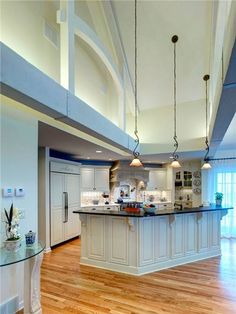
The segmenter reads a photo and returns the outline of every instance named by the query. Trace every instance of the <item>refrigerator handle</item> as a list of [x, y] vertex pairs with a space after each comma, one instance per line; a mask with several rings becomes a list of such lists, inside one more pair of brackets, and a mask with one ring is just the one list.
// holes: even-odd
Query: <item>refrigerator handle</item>
[[63, 223], [69, 222], [68, 221], [68, 194], [67, 192], [63, 192], [64, 198], [64, 219]]

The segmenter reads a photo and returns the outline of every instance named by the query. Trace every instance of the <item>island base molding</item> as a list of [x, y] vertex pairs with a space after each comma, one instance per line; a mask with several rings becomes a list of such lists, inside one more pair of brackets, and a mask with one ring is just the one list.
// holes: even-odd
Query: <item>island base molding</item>
[[220, 211], [212, 211], [211, 212], [178, 214], [174, 215], [150, 216], [141, 218], [119, 217], [104, 215], [80, 214], [80, 218], [82, 223], [81, 244], [81, 254], [80, 263], [84, 265], [96, 267], [134, 275], [141, 275], [152, 272], [221, 255], [220, 240], [220, 223], [222, 216]]
[[131, 274], [137, 276], [139, 276], [170, 268], [202, 260], [218, 256], [222, 255], [221, 254], [221, 250], [216, 250], [216, 251], [204, 253], [201, 253], [197, 256], [190, 256], [178, 259], [179, 260], [170, 260], [165, 262], [161, 262], [150, 265], [137, 267], [127, 266], [122, 265], [114, 264], [107, 262], [98, 261], [90, 260], [86, 258], [81, 258], [80, 260], [80, 264], [85, 266], [89, 266], [113, 271], [127, 274]]

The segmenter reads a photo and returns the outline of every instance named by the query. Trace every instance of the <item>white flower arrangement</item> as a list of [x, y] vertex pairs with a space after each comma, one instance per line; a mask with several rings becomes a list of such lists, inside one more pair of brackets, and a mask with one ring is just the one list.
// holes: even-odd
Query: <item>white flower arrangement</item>
[[10, 209], [9, 214], [6, 209], [4, 209], [6, 217], [7, 220], [5, 221], [6, 225], [6, 233], [7, 241], [18, 240], [20, 239], [20, 235], [18, 232], [20, 215], [19, 211], [17, 208], [13, 207], [13, 203], [12, 202]]

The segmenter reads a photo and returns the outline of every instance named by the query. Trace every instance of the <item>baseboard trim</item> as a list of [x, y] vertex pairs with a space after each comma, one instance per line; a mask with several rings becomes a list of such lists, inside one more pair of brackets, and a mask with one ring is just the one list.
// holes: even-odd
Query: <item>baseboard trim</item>
[[95, 267], [103, 269], [107, 269], [112, 271], [124, 273], [133, 275], [138, 276], [158, 271], [165, 269], [174, 267], [189, 263], [195, 262], [206, 259], [214, 257], [221, 255], [221, 249], [217, 249], [209, 252], [199, 253], [196, 255], [192, 255], [184, 256], [180, 258], [171, 258], [165, 261], [153, 263], [148, 265], [135, 267], [133, 266], [122, 265], [108, 262], [89, 259], [90, 258], [81, 257], [80, 262], [81, 265]]

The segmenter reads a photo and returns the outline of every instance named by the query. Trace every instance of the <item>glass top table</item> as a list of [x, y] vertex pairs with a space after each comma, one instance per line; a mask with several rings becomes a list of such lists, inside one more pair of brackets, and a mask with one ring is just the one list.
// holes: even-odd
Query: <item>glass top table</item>
[[6, 250], [5, 248], [1, 248], [0, 251], [0, 267], [11, 265], [31, 258], [39, 254], [44, 250], [45, 246], [42, 242], [38, 242], [31, 246], [26, 246], [25, 241], [21, 241], [21, 246], [18, 251], [14, 252]]

